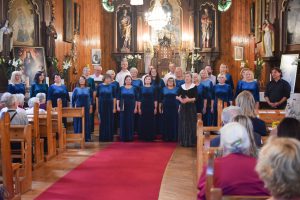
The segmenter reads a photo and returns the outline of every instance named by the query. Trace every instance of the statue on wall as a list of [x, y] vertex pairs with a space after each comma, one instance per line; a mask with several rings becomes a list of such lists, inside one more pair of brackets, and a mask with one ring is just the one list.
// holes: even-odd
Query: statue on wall
[[271, 57], [273, 56], [274, 46], [274, 28], [272, 24], [266, 19], [264, 22], [263, 26], [262, 24], [263, 38], [263, 47], [265, 55], [265, 57]]
[[130, 51], [131, 41], [131, 29], [132, 25], [131, 24], [131, 20], [130, 16], [127, 15], [128, 12], [127, 9], [124, 9], [123, 12], [123, 16], [120, 17], [119, 26], [121, 34], [121, 36], [123, 43], [121, 50], [123, 52], [128, 52]]
[[46, 28], [46, 56], [49, 57], [55, 57], [55, 39], [57, 39], [57, 33], [52, 21], [51, 20], [49, 24]]
[[206, 9], [205, 7], [204, 12], [201, 17], [201, 22], [202, 40], [203, 48], [211, 48], [211, 43], [210, 41], [212, 37], [212, 20], [209, 15], [207, 7]]
[[11, 28], [9, 27], [9, 23], [7, 19], [4, 25], [0, 30], [0, 51], [3, 57], [8, 58], [10, 55], [10, 51], [12, 50], [12, 46], [13, 42], [12, 41], [12, 37], [13, 33]]

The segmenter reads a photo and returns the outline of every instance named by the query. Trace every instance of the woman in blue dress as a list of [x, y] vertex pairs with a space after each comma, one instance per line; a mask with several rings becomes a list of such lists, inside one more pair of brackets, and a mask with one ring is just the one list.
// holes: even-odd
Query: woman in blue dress
[[211, 102], [211, 113], [213, 113], [213, 125], [215, 126], [217, 125], [218, 115], [218, 110], [217, 106], [218, 102], [218, 99], [221, 99], [223, 102], [224, 103], [226, 102], [228, 106], [232, 105], [233, 95], [231, 86], [225, 83], [226, 82], [226, 78], [225, 74], [219, 74], [217, 78], [218, 82], [214, 87], [213, 94], [213, 99]]
[[[221, 64], [220, 67], [220, 74], [224, 74], [226, 77], [226, 81], [225, 83], [231, 86], [232, 90], [234, 90], [234, 85], [233, 80], [231, 74], [228, 73], [228, 69], [227, 65], [223, 64]], [[217, 81], [218, 83], [218, 80]]]
[[99, 141], [107, 142], [112, 141], [113, 141], [114, 129], [114, 113], [116, 113], [116, 92], [114, 87], [111, 83], [112, 80], [110, 75], [106, 74], [103, 78], [103, 83], [98, 86], [97, 91], [98, 112], [99, 114]]
[[8, 86], [8, 92], [12, 94], [21, 94], [25, 95], [25, 85], [26, 84], [22, 83], [22, 73], [19, 71], [13, 71], [11, 77], [10, 82]]
[[152, 141], [154, 140], [156, 136], [155, 121], [155, 116], [157, 113], [157, 104], [158, 106], [157, 97], [157, 91], [154, 86], [151, 85], [151, 77], [147, 74], [144, 80], [144, 85], [140, 90], [138, 108], [139, 113], [140, 117], [140, 135], [143, 140], [148, 141]]
[[62, 101], [62, 105], [63, 107], [67, 107], [70, 100], [69, 94], [67, 89], [65, 85], [63, 85], [61, 81], [61, 77], [59, 74], [55, 74], [54, 77], [54, 84], [51, 85], [48, 89], [48, 94], [47, 99], [52, 101], [52, 107], [57, 107], [57, 100], [60, 98]]
[[178, 135], [178, 115], [179, 101], [175, 98], [178, 94], [178, 88], [173, 77], [169, 77], [166, 83], [166, 87], [163, 88], [161, 92], [160, 98], [159, 111], [161, 113], [162, 117], [162, 122], [163, 128], [162, 126], [163, 140], [166, 141], [173, 141], [171, 142], [177, 141]]
[[[62, 100], [62, 107], [68, 107], [68, 103], [70, 100], [69, 94], [67, 89], [65, 85], [62, 84], [61, 80], [61, 76], [58, 74], [54, 74], [54, 84], [51, 85], [48, 89], [47, 99], [52, 101], [52, 107], [57, 107], [57, 100], [60, 99]], [[66, 118], [63, 118], [63, 122], [65, 127], [67, 127], [67, 122]]]
[[124, 86], [120, 87], [120, 90], [118, 94], [117, 101], [117, 109], [120, 113], [120, 137], [121, 141], [131, 141], [133, 140], [134, 128], [134, 114], [137, 113], [138, 101], [138, 94], [136, 90], [132, 85], [132, 79], [130, 75], [126, 75], [124, 81]]
[[[95, 86], [95, 82], [93, 78], [91, 77], [90, 76], [90, 68], [87, 66], [83, 68], [83, 72], [82, 76], [84, 76], [85, 77], [87, 82], [87, 86], [91, 89], [93, 94], [92, 99], [93, 97], [93, 102], [95, 102], [96, 95], [95, 88], [96, 90]], [[90, 128], [91, 132], [94, 132], [94, 118], [96, 107], [95, 105], [92, 105], [93, 109], [92, 107], [92, 113], [90, 115]]]
[[[165, 83], [164, 83], [163, 79], [161, 79], [158, 73], [156, 68], [151, 68], [150, 72], [149, 70], [149, 75], [151, 76], [152, 80], [151, 85], [152, 85], [156, 88], [157, 92], [157, 94], [160, 94], [162, 89], [163, 88], [165, 87]], [[157, 115], [155, 115], [156, 120], [155, 118], [156, 124], [155, 122], [156, 130], [156, 134], [161, 135], [162, 133], [162, 124], [161, 115], [157, 108]]]
[[[133, 67], [131, 69], [130, 67], [130, 71], [129, 69], [132, 79], [132, 85], [136, 88], [136, 92], [137, 91], [139, 95], [140, 93], [140, 91], [143, 86], [143, 84], [142, 80], [138, 78], [138, 72], [137, 68]], [[137, 112], [135, 115], [134, 124], [134, 128], [135, 134], [140, 132], [139, 129], [139, 118], [140, 116]]]
[[204, 86], [200, 84], [199, 75], [200, 74], [194, 73], [193, 74], [193, 81], [194, 83], [197, 87], [197, 94], [196, 105], [197, 113], [201, 113], [202, 115], [206, 114], [207, 106], [207, 101], [205, 92], [204, 87]]
[[249, 69], [245, 71], [245, 77], [244, 81], [239, 81], [237, 87], [236, 92], [236, 96], [235, 94], [236, 98], [241, 92], [245, 90], [251, 92], [252, 96], [253, 95], [255, 102], [255, 106], [257, 110], [259, 107], [259, 87], [257, 81], [254, 80], [254, 72]]
[[40, 71], [38, 71], [35, 75], [34, 79], [34, 83], [31, 85], [30, 92], [30, 98], [35, 97], [39, 93], [45, 93], [47, 95], [48, 90], [48, 86], [45, 82], [45, 76], [44, 72]]
[[[201, 79], [200, 86], [198, 87], [202, 87], [204, 91], [203, 90], [204, 98], [205, 99], [207, 99], [207, 103], [206, 112], [203, 113], [203, 118], [202, 116], [204, 126], [211, 126], [212, 124], [213, 117], [211, 111], [211, 104], [213, 89], [213, 85], [212, 81], [208, 78], [208, 72], [205, 70], [201, 70], [199, 74]], [[204, 106], [203, 107], [204, 109]]]
[[180, 87], [180, 86], [186, 82], [184, 82], [183, 71], [181, 67], [176, 67], [175, 70], [175, 77], [176, 77], [175, 81], [176, 83], [176, 87]]
[[[90, 113], [92, 112], [93, 98], [93, 94], [92, 90], [88, 87], [86, 78], [84, 76], [80, 76], [78, 83], [78, 86], [73, 90], [72, 97], [72, 107], [84, 107], [85, 119], [85, 139], [86, 143], [91, 141], [91, 137], [90, 120]], [[74, 133], [78, 133], [82, 132], [82, 118], [74, 118], [73, 124], [74, 126]]]
[[[115, 78], [116, 75], [114, 70], [109, 70], [105, 73], [109, 75], [110, 75], [112, 79], [111, 84], [114, 88], [116, 94], [116, 98], [119, 93], [120, 85], [119, 87], [119, 82], [116, 81]], [[119, 120], [120, 122], [119, 112], [115, 112], [114, 115], [114, 134], [117, 134], [117, 131], [119, 127]]]

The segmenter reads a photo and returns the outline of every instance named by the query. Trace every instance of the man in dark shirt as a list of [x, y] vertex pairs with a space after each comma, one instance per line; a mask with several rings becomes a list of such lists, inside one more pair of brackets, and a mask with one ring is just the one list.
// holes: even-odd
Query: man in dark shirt
[[282, 79], [282, 72], [279, 68], [275, 67], [276, 68], [273, 68], [271, 72], [272, 78], [271, 82], [267, 85], [265, 93], [265, 97], [266, 101], [271, 108], [280, 109], [284, 109], [287, 103], [287, 100], [290, 96], [291, 88], [288, 82]]

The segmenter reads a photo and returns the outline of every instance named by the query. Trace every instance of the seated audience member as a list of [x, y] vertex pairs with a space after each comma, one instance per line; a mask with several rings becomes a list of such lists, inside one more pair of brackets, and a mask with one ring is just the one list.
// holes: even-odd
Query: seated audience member
[[35, 96], [39, 99], [39, 106], [40, 104], [39, 108], [46, 110], [46, 94], [44, 93], [39, 93]]
[[274, 128], [271, 132], [272, 135], [276, 135], [279, 137], [283, 137], [294, 138], [300, 141], [300, 121], [294, 118], [288, 117], [287, 117], [283, 119], [276, 128]]
[[282, 199], [287, 200], [295, 200], [300, 199], [300, 147], [300, 143], [298, 140], [291, 138], [273, 138], [267, 142], [267, 144], [263, 146], [262, 150], [260, 151], [258, 161], [256, 166], [256, 170], [263, 181], [266, 187], [270, 192], [272, 196], [271, 200], [278, 200]]
[[27, 116], [25, 112], [17, 112], [18, 104], [17, 100], [15, 95], [10, 95], [7, 99], [7, 111], [10, 115], [10, 124], [13, 125], [26, 125], [28, 124], [28, 120]]
[[[236, 122], [231, 122], [220, 129], [221, 135], [221, 147], [223, 151], [223, 157], [215, 159], [214, 164], [214, 187], [222, 189], [223, 195], [243, 195], [260, 196], [269, 195], [268, 191], [264, 187], [263, 182], [259, 178], [257, 173], [255, 172], [256, 158], [250, 156], [250, 141], [249, 136], [245, 127], [240, 124]], [[198, 196], [198, 200], [207, 199], [205, 198], [206, 184], [205, 186], [206, 178], [206, 167], [204, 167], [198, 186], [199, 190]]]
[[21, 108], [24, 112], [25, 110], [24, 111], [24, 106], [25, 100], [24, 102], [25, 96], [24, 95], [19, 93], [20, 94], [16, 94], [16, 96], [18, 103], [18, 108]]
[[[8, 108], [7, 104], [8, 100], [12, 94], [8, 92], [5, 92], [1, 97], [1, 102], [2, 102], [4, 107], [2, 108], [0, 112], [0, 115], [1, 117], [3, 112], [7, 112]], [[15, 94], [16, 100], [19, 106], [19, 101], [21, 101], [22, 104], [22, 101], [24, 102], [24, 98], [23, 94], [20, 94], [20, 99], [22, 95], [23, 97], [23, 100], [22, 99], [20, 100], [18, 100], [18, 96], [19, 94]], [[16, 112], [21, 112], [25, 113], [25, 110], [22, 108], [21, 108], [18, 106], [16, 110], [18, 111]]]
[[258, 147], [261, 147], [262, 144], [261, 137], [259, 134], [253, 132], [253, 126], [250, 118], [246, 116], [242, 115], [236, 115], [232, 120], [232, 122], [237, 122], [245, 127], [249, 136], [250, 142], [250, 156], [254, 157], [258, 157]]
[[[26, 114], [33, 114], [34, 112], [34, 105], [35, 103], [39, 103], [39, 98], [35, 97], [33, 97], [29, 99], [28, 104], [29, 108], [26, 110]], [[39, 109], [39, 113], [41, 114], [45, 114], [47, 112], [43, 109]]]
[[257, 117], [255, 111], [255, 101], [253, 95], [248, 91], [243, 91], [237, 96], [236, 101], [236, 105], [240, 107], [242, 110], [242, 114], [249, 117], [251, 119], [253, 126], [254, 132], [257, 133], [262, 136], [266, 136], [267, 133], [266, 126], [265, 122]]
[[[242, 111], [240, 107], [234, 106], [230, 106], [225, 108], [224, 107], [221, 117], [223, 126], [224, 125], [225, 125], [230, 122], [231, 122], [234, 117], [242, 114]], [[212, 140], [211, 139], [210, 146], [213, 147], [219, 147], [220, 145], [220, 136], [217, 136], [217, 137]]]

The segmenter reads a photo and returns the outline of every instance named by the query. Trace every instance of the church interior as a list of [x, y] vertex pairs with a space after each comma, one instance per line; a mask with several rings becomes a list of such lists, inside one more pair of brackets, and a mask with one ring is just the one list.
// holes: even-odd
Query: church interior
[[50, 200], [84, 199], [173, 200], [196, 199], [200, 200], [243, 199], [300, 199], [300, 161], [300, 27], [300, 0], [0, 0], [0, 184], [0, 199]]

